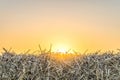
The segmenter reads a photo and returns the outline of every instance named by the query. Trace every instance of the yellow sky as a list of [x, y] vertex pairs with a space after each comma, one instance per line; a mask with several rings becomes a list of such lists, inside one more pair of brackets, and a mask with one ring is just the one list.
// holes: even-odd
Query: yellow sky
[[114, 49], [120, 48], [120, 14], [120, 4], [119, 6], [120, 1], [118, 0], [113, 0], [115, 1], [110, 0], [100, 1], [94, 0], [88, 1], [90, 0], [79, 1], [77, 0], [71, 1], [66, 0], [62, 1], [57, 1], [53, 0], [49, 1], [49, 0], [44, 1], [40, 1], [34, 0], [36, 1], [28, 0], [11, 0], [13, 1], [5, 0], [0, 0], [0, 48], [1, 50], [3, 46], [4, 47], [8, 49], [11, 47], [16, 51], [18, 52], [22, 52], [28, 49], [37, 50], [40, 43], [43, 48], [48, 48], [51, 43], [53, 44], [53, 50], [57, 50], [59, 48], [64, 47], [67, 49], [73, 49], [77, 51], [83, 52], [87, 49], [90, 51], [95, 51], [101, 49], [105, 50]]

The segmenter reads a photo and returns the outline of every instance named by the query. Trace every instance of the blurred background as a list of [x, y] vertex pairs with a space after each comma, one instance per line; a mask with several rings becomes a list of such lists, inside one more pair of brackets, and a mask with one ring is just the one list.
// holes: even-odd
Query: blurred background
[[38, 45], [40, 44], [43, 49], [46, 48], [48, 49], [50, 44], [54, 45], [53, 46], [53, 51], [55, 51], [59, 49], [60, 48], [73, 49], [80, 52], [84, 52], [87, 48], [89, 52], [90, 51], [94, 51], [102, 49], [103, 50], [108, 50], [120, 48], [120, 1], [118, 0], [58, 0], [7, 0], [0, 0], [0, 51], [2, 51], [1, 49], [4, 47], [8, 49], [12, 47], [14, 51], [19, 52], [21, 52], [28, 49], [34, 50], [38, 49]]

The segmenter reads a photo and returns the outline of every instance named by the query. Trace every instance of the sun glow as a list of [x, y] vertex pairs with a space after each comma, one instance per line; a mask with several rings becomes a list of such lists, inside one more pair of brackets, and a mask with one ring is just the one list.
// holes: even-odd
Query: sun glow
[[58, 52], [62, 53], [66, 53], [67, 51], [67, 49], [65, 48], [62, 48], [58, 49]]
[[68, 45], [60, 44], [58, 45], [56, 45], [54, 51], [60, 53], [67, 53], [69, 51], [70, 47]]

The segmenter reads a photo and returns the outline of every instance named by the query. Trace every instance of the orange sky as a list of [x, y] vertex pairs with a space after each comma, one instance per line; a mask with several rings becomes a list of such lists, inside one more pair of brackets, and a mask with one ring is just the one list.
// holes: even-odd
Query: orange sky
[[100, 49], [105, 50], [115, 49], [120, 48], [120, 4], [119, 6], [120, 2], [119, 0], [98, 0], [100, 1], [94, 0], [86, 0], [82, 1], [74, 0], [75, 1], [69, 0], [63, 0], [57, 1], [53, 0], [49, 1], [49, 0], [44, 1], [32, 0], [0, 0], [0, 48], [1, 50], [3, 46], [4, 47], [8, 49], [11, 47], [16, 51], [18, 52], [22, 52], [28, 49], [30, 49], [34, 50], [38, 49], [38, 43], [39, 45], [40, 43], [43, 48], [48, 48], [51, 43], [53, 44], [53, 51], [57, 50], [58, 48], [65, 47], [68, 49], [72, 48], [73, 49], [77, 51], [83, 52], [87, 49], [90, 51], [95, 51]]

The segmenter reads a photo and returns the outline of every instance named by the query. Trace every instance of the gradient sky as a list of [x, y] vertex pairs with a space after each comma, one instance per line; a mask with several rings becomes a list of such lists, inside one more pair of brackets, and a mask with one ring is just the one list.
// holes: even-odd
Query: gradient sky
[[0, 0], [0, 48], [1, 50], [3, 46], [4, 47], [8, 49], [12, 46], [13, 50], [21, 52], [28, 49], [32, 49], [34, 50], [38, 49], [38, 43], [39, 45], [40, 43], [43, 48], [48, 48], [51, 42], [53, 45], [54, 50], [60, 47], [61, 46], [74, 49], [81, 52], [85, 51], [86, 49], [91, 50], [100, 50], [98, 49], [107, 50], [120, 48], [120, 0], [58, 0], [7, 0]]

